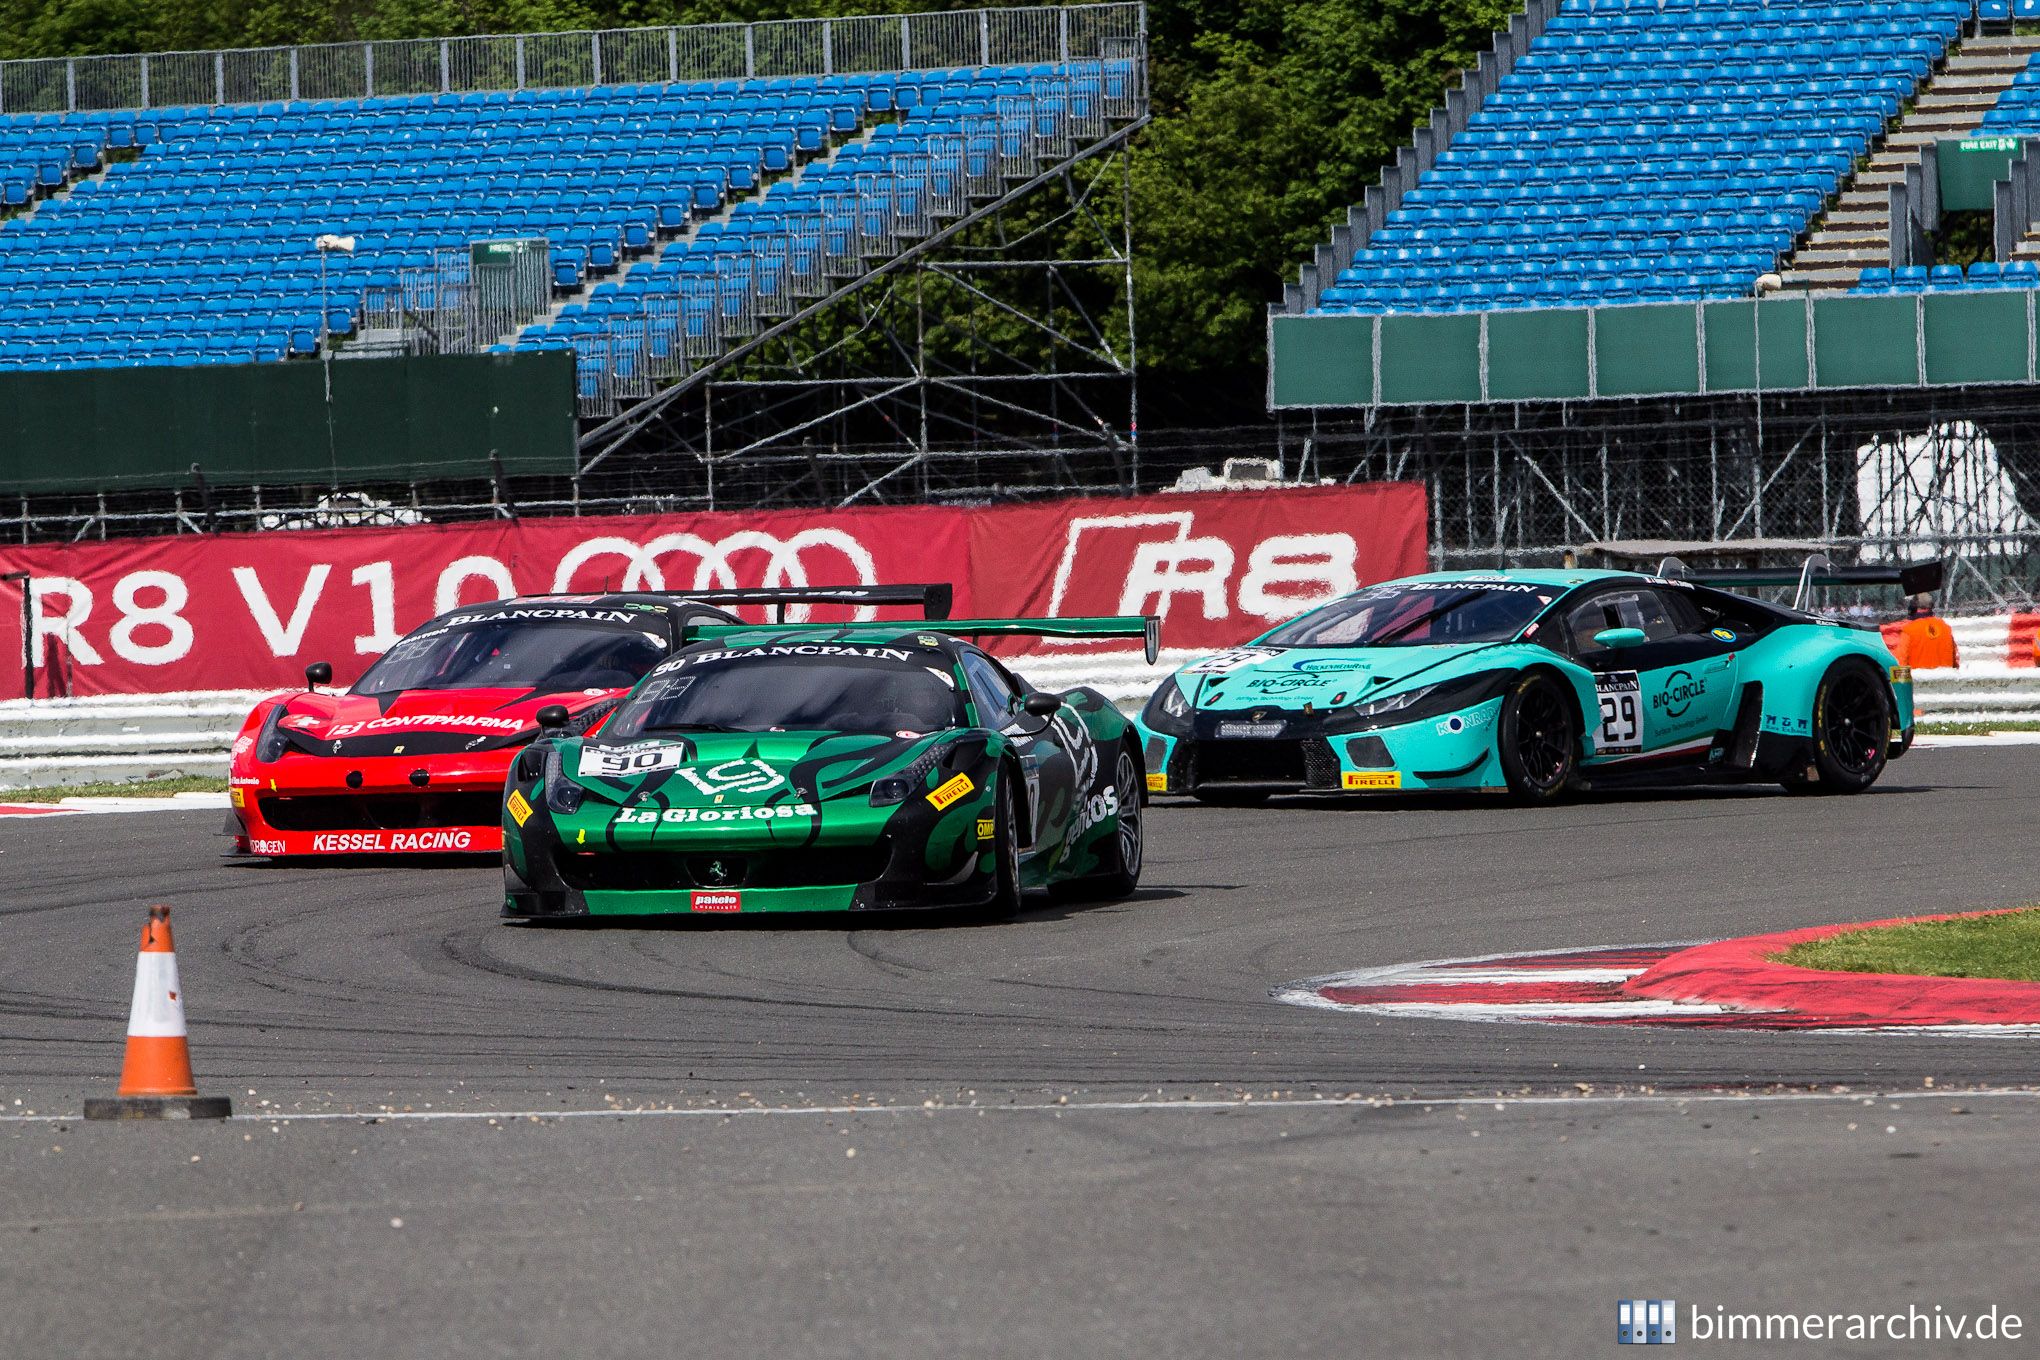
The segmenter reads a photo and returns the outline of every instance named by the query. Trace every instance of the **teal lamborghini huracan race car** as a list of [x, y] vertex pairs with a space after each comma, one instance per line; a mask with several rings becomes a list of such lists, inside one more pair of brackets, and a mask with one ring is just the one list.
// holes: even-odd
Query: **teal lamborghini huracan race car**
[[[1818, 558], [1794, 571], [1738, 570], [1660, 575], [1584, 569], [1438, 573], [1382, 583], [1329, 602], [1237, 648], [1189, 663], [1163, 682], [1138, 717], [1149, 790], [1237, 805], [1282, 792], [1503, 791], [1526, 803], [1546, 802], [1574, 789], [1626, 782], [1768, 781], [1806, 792], [1861, 792], [1910, 746], [1914, 724], [1911, 679], [1874, 632], [1799, 609], [1816, 586], [1901, 584], [1909, 593], [1939, 588], [1941, 563], [1898, 568], [1835, 568]], [[1796, 583], [1796, 607], [1779, 606], [1718, 587]]]

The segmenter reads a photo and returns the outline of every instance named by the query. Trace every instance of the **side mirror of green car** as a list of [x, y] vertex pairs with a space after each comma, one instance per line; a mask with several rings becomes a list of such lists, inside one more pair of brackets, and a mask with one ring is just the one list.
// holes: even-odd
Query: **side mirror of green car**
[[1649, 640], [1646, 632], [1640, 628], [1620, 627], [1602, 630], [1593, 635], [1593, 639], [1597, 646], [1612, 649], [1624, 649], [1640, 645]]

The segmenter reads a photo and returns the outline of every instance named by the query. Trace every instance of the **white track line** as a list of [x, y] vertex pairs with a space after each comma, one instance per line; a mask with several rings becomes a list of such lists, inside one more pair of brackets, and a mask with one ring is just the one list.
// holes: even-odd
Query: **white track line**
[[185, 792], [165, 796], [123, 797], [69, 797], [55, 803], [25, 803], [9, 801], [4, 793], [0, 793], [0, 817], [11, 816], [33, 817], [73, 814], [159, 813], [201, 810], [224, 810], [230, 805], [226, 792]]
[[[1879, 1101], [2003, 1099], [2040, 1102], [2040, 1088], [1950, 1088], [1896, 1091], [1760, 1092], [1713, 1091], [1684, 1093], [1509, 1095], [1441, 1097], [1348, 1096], [1259, 1100], [1248, 1098], [1057, 1103], [786, 1106], [453, 1111], [241, 1113], [224, 1122], [248, 1123], [339, 1122], [418, 1122], [539, 1121], [591, 1119], [732, 1118], [765, 1116], [827, 1118], [861, 1115], [1047, 1113], [1051, 1114], [1262, 1111], [1289, 1112], [1335, 1109], [1416, 1109], [1634, 1105], [1657, 1106], [1702, 1103], [1874, 1103]], [[0, 1124], [84, 1123], [76, 1114], [0, 1115]]]

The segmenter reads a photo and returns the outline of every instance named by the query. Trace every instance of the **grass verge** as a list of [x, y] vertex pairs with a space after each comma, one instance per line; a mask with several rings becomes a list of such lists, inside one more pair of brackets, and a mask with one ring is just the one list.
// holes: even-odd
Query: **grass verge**
[[1808, 968], [1835, 971], [2040, 981], [2040, 907], [1970, 919], [1922, 923], [1852, 931], [1793, 947], [1774, 957], [1777, 962]]
[[1995, 732], [2027, 732], [2040, 731], [2040, 720], [2022, 719], [2008, 719], [1982, 722], [1950, 721], [1946, 722], [1925, 721], [1917, 724], [1916, 733], [1920, 735], [1988, 735]]
[[0, 802], [23, 803], [54, 803], [69, 797], [164, 797], [183, 792], [225, 792], [225, 779], [216, 776], [179, 775], [140, 781], [112, 781], [63, 786], [40, 787], [14, 790], [0, 790]]

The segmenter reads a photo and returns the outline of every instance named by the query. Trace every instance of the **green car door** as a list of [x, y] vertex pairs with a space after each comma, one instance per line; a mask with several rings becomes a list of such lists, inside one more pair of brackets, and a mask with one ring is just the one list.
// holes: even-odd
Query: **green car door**
[[1704, 754], [1717, 732], [1733, 725], [1738, 649], [1744, 642], [1732, 629], [1709, 627], [1696, 607], [1673, 588], [1625, 582], [1591, 587], [1562, 605], [1567, 643], [1576, 659], [1594, 673], [1599, 715], [1589, 715], [1589, 764], [1642, 760], [1669, 755]]

